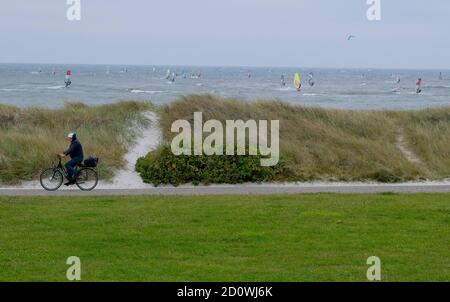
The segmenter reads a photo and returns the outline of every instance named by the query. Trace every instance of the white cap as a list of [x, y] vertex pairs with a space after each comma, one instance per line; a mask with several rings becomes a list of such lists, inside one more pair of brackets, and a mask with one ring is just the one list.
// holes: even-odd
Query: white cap
[[75, 133], [69, 133], [67, 137], [72, 139], [74, 137]]

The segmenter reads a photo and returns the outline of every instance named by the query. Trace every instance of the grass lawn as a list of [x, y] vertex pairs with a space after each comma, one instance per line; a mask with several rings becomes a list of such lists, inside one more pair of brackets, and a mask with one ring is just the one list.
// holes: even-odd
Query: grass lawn
[[369, 256], [381, 257], [383, 281], [450, 281], [450, 195], [440, 194], [396, 195], [392, 194], [366, 195], [346, 195], [320, 194], [314, 195], [263, 196], [179, 197], [0, 197], [0, 281], [66, 281], [66, 259], [70, 256], [80, 256], [82, 269], [82, 281], [366, 281], [366, 261]]

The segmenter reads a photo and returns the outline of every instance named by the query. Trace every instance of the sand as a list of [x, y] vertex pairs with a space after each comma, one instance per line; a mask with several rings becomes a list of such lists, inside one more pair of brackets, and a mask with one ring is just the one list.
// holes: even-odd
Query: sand
[[161, 132], [159, 126], [159, 120], [157, 115], [151, 111], [144, 114], [150, 122], [148, 127], [144, 129], [140, 129], [140, 134], [135, 144], [125, 156], [126, 165], [124, 169], [117, 172], [111, 182], [101, 182], [98, 186], [99, 189], [136, 189], [149, 187], [150, 185], [144, 183], [139, 175], [135, 170], [135, 166], [137, 159], [145, 155], [150, 151], [155, 149], [159, 144], [161, 140]]

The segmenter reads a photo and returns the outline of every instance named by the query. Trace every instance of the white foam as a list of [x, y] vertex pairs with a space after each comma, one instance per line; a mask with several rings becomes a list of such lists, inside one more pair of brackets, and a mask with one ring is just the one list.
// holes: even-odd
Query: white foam
[[66, 87], [63, 85], [59, 85], [57, 86], [53, 86], [47, 87], [47, 89], [54, 90], [62, 89]]
[[278, 88], [275, 90], [280, 91], [294, 91], [295, 89], [291, 87], [280, 87], [282, 88]]
[[13, 88], [2, 88], [4, 89], [0, 89], [1, 91], [8, 92], [19, 92], [26, 91], [25, 89]]
[[154, 90], [156, 91], [150, 90], [143, 90], [137, 89], [133, 89], [129, 91], [132, 93], [139, 94], [151, 94], [164, 93], [164, 91], [160, 91]]

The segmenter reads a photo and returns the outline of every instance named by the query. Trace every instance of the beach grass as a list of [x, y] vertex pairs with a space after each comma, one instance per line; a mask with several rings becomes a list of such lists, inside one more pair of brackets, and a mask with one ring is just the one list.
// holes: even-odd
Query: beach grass
[[448, 194], [420, 194], [406, 195], [388, 194], [360, 195], [319, 194], [313, 195], [245, 196], [200, 196], [178, 197], [149, 196], [109, 197], [0, 197], [0, 281], [66, 281], [66, 261], [69, 256], [78, 256], [81, 261], [81, 281], [345, 281], [366, 281], [367, 259], [371, 256], [380, 257], [382, 281], [450, 281], [449, 235], [450, 207]]
[[397, 122], [404, 130], [408, 142], [408, 146], [431, 172], [432, 177], [437, 178], [450, 177], [450, 106], [443, 108], [432, 108], [419, 111], [397, 112], [390, 113], [396, 118]]
[[[279, 101], [264, 100], [248, 102], [237, 99], [223, 99], [208, 95], [193, 95], [184, 97], [165, 107], [161, 115], [161, 125], [165, 141], [170, 141], [175, 134], [170, 132], [172, 122], [181, 118], [192, 122], [194, 112], [203, 112], [203, 120], [216, 119], [221, 121], [242, 119], [269, 120], [280, 120], [280, 153], [288, 164], [289, 173], [280, 176], [279, 181], [367, 181], [394, 182], [418, 180], [436, 180], [450, 177], [450, 107], [412, 111], [359, 111], [328, 109], [290, 105]], [[404, 136], [404, 147], [421, 161], [413, 161], [404, 154], [398, 144], [400, 136]]]
[[135, 139], [139, 126], [145, 126], [147, 121], [142, 114], [144, 111], [151, 110], [152, 105], [148, 103], [132, 101], [128, 102], [118, 102], [114, 104], [97, 106], [89, 106], [82, 103], [67, 103], [60, 109], [29, 108], [21, 108], [10, 106], [0, 105], [0, 184], [11, 184], [26, 180], [36, 180], [41, 170], [54, 164], [56, 160], [55, 154], [60, 153], [68, 148], [67, 133], [76, 131], [84, 148], [85, 156], [96, 156], [101, 158], [101, 164], [99, 170], [102, 179], [108, 179], [113, 175], [113, 171], [121, 167], [124, 163], [123, 157], [127, 150], [130, 143]]
[[[142, 102], [118, 102], [110, 105], [90, 106], [80, 103], [68, 103], [60, 109], [26, 108], [0, 105], [0, 184], [13, 184], [28, 180], [36, 180], [42, 169], [53, 164], [56, 160], [55, 154], [67, 148], [66, 134], [73, 131], [77, 132], [85, 148], [85, 156], [94, 155], [101, 158], [100, 175], [102, 179], [109, 179], [124, 163], [124, 156], [131, 142], [135, 139], [138, 128], [147, 123], [141, 112], [152, 110], [160, 114], [164, 141], [169, 142], [174, 135], [170, 130], [172, 122], [179, 119], [193, 120], [193, 112], [202, 112], [204, 121], [214, 118], [223, 121], [233, 119], [280, 120], [280, 152], [285, 166], [276, 181], [366, 181], [395, 182], [417, 180], [438, 180], [450, 177], [450, 107], [408, 111], [351, 111], [289, 105], [280, 101], [266, 100], [248, 102], [237, 99], [223, 99], [208, 95], [190, 95], [177, 100], [169, 105], [158, 107]], [[404, 138], [404, 145], [419, 161], [412, 161], [398, 146], [399, 136]]]

